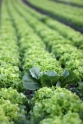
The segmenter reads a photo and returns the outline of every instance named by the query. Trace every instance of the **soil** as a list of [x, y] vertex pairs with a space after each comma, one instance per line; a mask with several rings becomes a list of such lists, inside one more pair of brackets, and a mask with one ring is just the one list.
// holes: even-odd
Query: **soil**
[[60, 22], [68, 26], [69, 26], [75, 30], [81, 32], [79, 33], [83, 33], [83, 28], [76, 27], [75, 25], [72, 25], [72, 23], [68, 21], [66, 21], [66, 20], [61, 18], [61, 17], [56, 14], [54, 14], [49, 11], [44, 10], [33, 5], [28, 1], [24, 0], [22, 0], [25, 4], [33, 9], [34, 9], [42, 14], [47, 15], [52, 18], [55, 19]]

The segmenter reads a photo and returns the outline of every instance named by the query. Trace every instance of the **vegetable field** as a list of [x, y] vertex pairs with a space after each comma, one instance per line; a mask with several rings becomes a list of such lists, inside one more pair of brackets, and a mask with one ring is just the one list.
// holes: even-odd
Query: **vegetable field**
[[60, 0], [58, 2], [51, 0], [41, 0], [43, 1], [37, 0], [0, 0], [0, 124], [83, 124], [83, 7], [82, 9], [83, 1], [81, 0], [77, 1], [72, 0], [71, 4], [64, 4], [65, 0]]

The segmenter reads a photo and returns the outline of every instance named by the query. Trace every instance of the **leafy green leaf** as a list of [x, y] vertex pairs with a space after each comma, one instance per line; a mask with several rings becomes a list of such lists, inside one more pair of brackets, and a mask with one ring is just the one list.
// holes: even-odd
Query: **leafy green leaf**
[[50, 77], [57, 76], [59, 75], [55, 72], [50, 71], [43, 73]]
[[56, 72], [48, 71], [49, 72], [45, 72], [41, 77], [41, 82], [42, 86], [52, 86], [53, 85], [58, 81], [59, 77], [59, 76]]
[[69, 75], [69, 71], [68, 70], [64, 70], [62, 75], [63, 77], [67, 77]]
[[29, 74], [25, 74], [23, 77], [22, 82], [24, 87], [29, 90], [35, 90], [39, 88], [40, 88], [40, 86], [37, 81], [34, 80]]
[[32, 77], [36, 79], [37, 79], [41, 76], [40, 69], [38, 67], [34, 67], [29, 70]]
[[62, 75], [59, 80], [61, 82], [59, 82], [61, 87], [65, 87], [67, 85], [73, 85], [77, 83], [78, 81], [78, 79], [76, 75], [73, 71], [69, 70], [70, 71], [64, 70], [63, 74]]
[[83, 112], [82, 110], [79, 114], [81, 119], [82, 119], [83, 122]]
[[60, 87], [61, 83], [61, 82], [58, 81], [56, 84], [56, 87]]

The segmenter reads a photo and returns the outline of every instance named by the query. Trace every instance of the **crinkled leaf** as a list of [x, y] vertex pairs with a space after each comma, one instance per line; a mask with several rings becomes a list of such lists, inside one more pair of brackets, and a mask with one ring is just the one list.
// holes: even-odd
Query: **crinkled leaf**
[[35, 90], [39, 88], [40, 88], [40, 86], [37, 81], [34, 80], [29, 74], [25, 74], [23, 77], [22, 82], [24, 87], [29, 90]]
[[41, 76], [40, 69], [38, 67], [34, 67], [29, 70], [32, 77], [36, 79], [37, 79]]

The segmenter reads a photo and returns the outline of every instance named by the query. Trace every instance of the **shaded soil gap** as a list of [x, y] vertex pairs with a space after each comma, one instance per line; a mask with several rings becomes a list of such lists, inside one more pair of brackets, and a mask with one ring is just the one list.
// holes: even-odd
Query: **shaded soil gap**
[[71, 24], [72, 23], [63, 19], [59, 16], [56, 14], [51, 13], [50, 11], [46, 11], [40, 8], [33, 5], [29, 2], [25, 0], [22, 0], [24, 4], [25, 4], [33, 9], [34, 9], [42, 14], [47, 15], [52, 18], [57, 20], [58, 21], [68, 26], [69, 26], [75, 30], [81, 32], [79, 33], [83, 33], [83, 29], [81, 29]]

